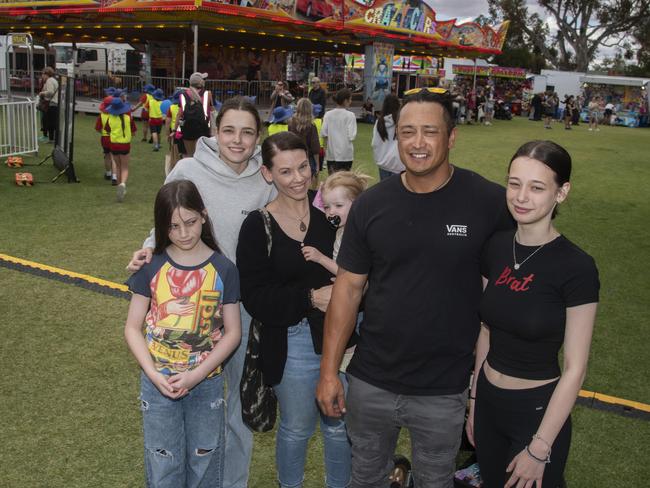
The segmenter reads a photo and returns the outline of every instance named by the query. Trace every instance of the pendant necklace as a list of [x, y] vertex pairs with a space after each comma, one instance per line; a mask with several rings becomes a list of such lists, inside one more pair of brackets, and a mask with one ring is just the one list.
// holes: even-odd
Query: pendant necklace
[[309, 213], [309, 205], [306, 212], [302, 217], [292, 217], [297, 220], [298, 220], [299, 224], [299, 230], [302, 232], [306, 232], [307, 228], [306, 223], [305, 225], [304, 220]]
[[515, 270], [519, 270], [522, 265], [540, 250], [544, 247], [546, 243], [545, 243], [541, 245], [530, 254], [522, 261], [518, 263], [517, 260], [515, 249], [516, 237], [516, 231], [513, 236], [512, 247], [514, 266], [513, 266]]

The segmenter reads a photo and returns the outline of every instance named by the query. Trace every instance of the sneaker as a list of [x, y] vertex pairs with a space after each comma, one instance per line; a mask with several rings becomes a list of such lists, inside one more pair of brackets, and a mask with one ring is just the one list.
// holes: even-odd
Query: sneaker
[[591, 128], [588, 129], [589, 131], [593, 131], [593, 129]]
[[144, 136], [141, 140], [141, 142], [147, 142], [147, 140]]
[[153, 139], [151, 137], [148, 142], [148, 143], [152, 144], [153, 143]]
[[48, 140], [48, 138], [49, 137], [42, 135], [38, 137], [38, 142], [44, 142]]
[[126, 194], [126, 187], [125, 183], [120, 183], [117, 187], [117, 199], [118, 203], [123, 201]]
[[111, 174], [109, 173], [105, 173], [104, 175], [104, 179], [107, 180], [111, 180]]
[[152, 150], [155, 152], [158, 152], [159, 150], [159, 146], [155, 145], [154, 146]]
[[116, 178], [111, 178], [111, 184], [112, 186], [116, 186], [118, 185], [117, 180]]
[[400, 455], [394, 455], [394, 467], [389, 476], [390, 488], [413, 488], [413, 481], [411, 471], [411, 464], [408, 459]]

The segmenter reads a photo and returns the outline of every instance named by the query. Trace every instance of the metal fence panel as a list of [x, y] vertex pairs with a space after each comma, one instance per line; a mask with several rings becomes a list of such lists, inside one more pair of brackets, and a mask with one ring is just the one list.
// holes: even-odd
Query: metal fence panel
[[245, 80], [217, 80], [205, 79], [205, 88], [211, 91], [215, 100], [222, 102], [227, 99], [237, 96], [249, 96], [248, 88], [249, 82]]
[[265, 106], [265, 107], [270, 105], [270, 99], [276, 85], [276, 82], [272, 81], [251, 81], [249, 87], [249, 96], [255, 97], [255, 101], [258, 106]]
[[[12, 94], [27, 97], [31, 95], [31, 82], [29, 76], [29, 71], [25, 70], [11, 69], [9, 72], [9, 76], [10, 90]], [[6, 83], [7, 77], [7, 69], [3, 67], [0, 71], [0, 94], [4, 96], [8, 95]], [[34, 77], [33, 84], [37, 93], [40, 85], [41, 71], [34, 71], [33, 75]]]
[[125, 89], [129, 94], [133, 93], [140, 92], [142, 84], [140, 76], [134, 75], [108, 75], [101, 73], [99, 74], [83, 75], [75, 79], [75, 96], [78, 98], [91, 98], [100, 100], [104, 98], [106, 88], [111, 87]]
[[152, 77], [151, 82], [156, 88], [160, 88], [164, 93], [166, 97], [172, 96], [175, 90], [182, 87], [187, 86], [187, 80], [179, 77]]
[[38, 152], [38, 144], [37, 140], [38, 128], [38, 114], [36, 108], [36, 100], [17, 98], [2, 98], [0, 101], [0, 157], [33, 153]]

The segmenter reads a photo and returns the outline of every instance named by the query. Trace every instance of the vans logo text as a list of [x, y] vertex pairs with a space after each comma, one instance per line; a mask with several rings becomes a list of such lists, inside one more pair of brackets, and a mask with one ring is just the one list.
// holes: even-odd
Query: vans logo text
[[467, 225], [451, 224], [447, 224], [446, 227], [447, 232], [447, 236], [454, 236], [467, 237]]

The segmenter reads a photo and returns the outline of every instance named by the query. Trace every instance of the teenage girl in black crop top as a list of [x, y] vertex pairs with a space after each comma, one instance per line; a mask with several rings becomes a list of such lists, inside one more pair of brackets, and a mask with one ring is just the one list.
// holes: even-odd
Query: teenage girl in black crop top
[[[469, 439], [475, 443], [484, 488], [533, 487], [555, 488], [560, 485], [569, 449], [571, 433], [570, 414], [585, 376], [598, 299], [599, 283], [597, 270], [593, 259], [559, 233], [552, 224], [557, 205], [565, 200], [570, 189], [571, 157], [562, 147], [550, 141], [532, 141], [521, 146], [510, 161], [506, 197], [509, 210], [517, 222], [517, 230], [496, 234], [486, 245], [482, 262], [485, 290], [481, 305], [482, 327], [476, 347], [476, 361], [467, 431]], [[564, 347], [564, 369], [558, 366], [558, 352]]]

